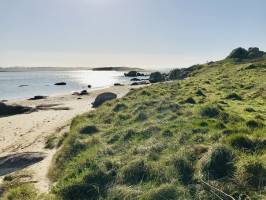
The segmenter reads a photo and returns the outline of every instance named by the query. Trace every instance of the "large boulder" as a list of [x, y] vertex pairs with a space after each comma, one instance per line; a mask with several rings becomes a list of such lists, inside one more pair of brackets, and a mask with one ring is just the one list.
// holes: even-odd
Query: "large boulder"
[[123, 74], [127, 77], [134, 77], [138, 76], [138, 72], [136, 71], [128, 71], [130, 72]]
[[94, 102], [92, 104], [94, 108], [97, 107], [98, 107], [104, 103], [104, 102], [112, 100], [118, 97], [117, 96], [115, 93], [108, 92], [104, 92], [106, 93], [99, 94], [96, 98]]
[[165, 76], [159, 72], [155, 72], [151, 73], [149, 80], [152, 84], [153, 83], [165, 81]]
[[1, 102], [0, 103], [0, 117], [8, 116], [13, 115], [25, 113], [33, 111], [33, 108], [29, 107], [26, 107], [18, 105], [7, 105]]

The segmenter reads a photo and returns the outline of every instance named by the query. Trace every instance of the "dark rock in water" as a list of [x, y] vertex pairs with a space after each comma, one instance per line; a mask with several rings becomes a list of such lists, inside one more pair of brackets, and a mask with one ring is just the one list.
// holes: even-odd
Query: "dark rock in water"
[[114, 86], [124, 86], [124, 84], [118, 83], [114, 83]]
[[152, 84], [153, 83], [165, 81], [165, 76], [160, 73], [161, 72], [154, 72], [152, 73], [151, 74], [149, 80]]
[[17, 87], [26, 87], [30, 85], [28, 85], [20, 85]]
[[27, 100], [37, 100], [46, 99], [48, 97], [46, 96], [36, 95], [38, 96], [35, 96]]
[[56, 83], [53, 85], [62, 86], [67, 84], [64, 82], [57, 82], [59, 83]]
[[145, 76], [145, 74], [143, 73], [139, 73], [138, 71], [137, 76]]
[[88, 84], [88, 88], [91, 88], [93, 86], [89, 85]]
[[133, 78], [129, 81], [139, 81], [141, 80], [137, 78]]
[[265, 52], [259, 50], [259, 48], [255, 47], [251, 47], [247, 50], [241, 47], [234, 49], [229, 55], [227, 58], [230, 58], [241, 59], [239, 60], [244, 59], [251, 59], [258, 58], [262, 57], [265, 53]]
[[96, 98], [94, 102], [92, 104], [94, 108], [97, 107], [98, 107], [104, 103], [104, 102], [112, 100], [117, 98], [117, 95], [114, 93], [108, 92], [104, 92], [106, 93], [99, 94]]
[[130, 72], [123, 74], [127, 77], [136, 77], [138, 73], [137, 71], [128, 71]]
[[29, 152], [27, 153], [19, 153], [6, 156], [2, 157], [0, 157], [0, 176], [2, 176], [11, 173], [29, 166], [41, 161], [46, 157], [46, 154], [37, 152]]
[[88, 94], [87, 90], [83, 90], [78, 94], [81, 95], [88, 95], [89, 93]]
[[7, 105], [1, 102], [0, 103], [0, 117], [8, 116], [13, 115], [25, 113], [30, 112], [32, 112], [34, 109], [30, 107], [25, 107], [17, 105]]

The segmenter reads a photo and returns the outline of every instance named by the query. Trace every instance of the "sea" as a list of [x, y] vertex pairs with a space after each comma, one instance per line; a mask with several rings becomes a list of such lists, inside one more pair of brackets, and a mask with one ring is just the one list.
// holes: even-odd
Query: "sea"
[[[69, 70], [64, 71], [31, 71], [9, 72], [0, 72], [0, 100], [20, 99], [29, 98], [38, 95], [48, 96], [64, 94], [68, 94], [72, 92], [78, 92], [85, 89], [89, 91], [109, 87], [114, 85], [114, 83], [128, 84], [130, 82], [130, 78], [124, 76], [124, 72], [118, 71], [104, 71], [82, 70]], [[66, 86], [59, 86], [53, 85], [58, 82], [66, 82]], [[92, 85], [89, 90], [88, 85]]]

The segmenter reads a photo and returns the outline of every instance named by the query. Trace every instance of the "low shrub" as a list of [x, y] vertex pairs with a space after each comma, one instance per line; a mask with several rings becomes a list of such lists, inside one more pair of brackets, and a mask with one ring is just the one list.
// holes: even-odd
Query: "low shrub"
[[172, 131], [168, 130], [166, 130], [161, 134], [165, 137], [173, 137], [173, 135]]
[[54, 190], [55, 193], [59, 195], [62, 199], [68, 200], [79, 199], [84, 199], [97, 200], [99, 197], [107, 192], [108, 186], [114, 179], [114, 173], [109, 173], [102, 170], [96, 165], [92, 163], [89, 169], [85, 169], [86, 171], [82, 173], [79, 177], [72, 178], [72, 179], [68, 178], [66, 183], [65, 183], [61, 187], [60, 182]]
[[196, 104], [196, 101], [191, 97], [187, 98], [184, 102], [190, 104]]
[[142, 181], [147, 181], [150, 175], [150, 169], [148, 165], [143, 161], [145, 160], [136, 160], [129, 163], [124, 167], [122, 169], [122, 176], [123, 182], [131, 184], [136, 184]]
[[214, 148], [204, 157], [201, 170], [203, 174], [203, 176], [207, 179], [218, 179], [226, 177], [230, 177], [233, 175], [234, 169], [234, 158], [232, 153], [231, 150], [224, 146], [220, 146]]
[[251, 129], [261, 128], [263, 125], [262, 123], [255, 120], [250, 120], [246, 122], [246, 126]]
[[248, 112], [256, 112], [255, 109], [252, 108], [252, 107], [249, 107], [245, 108], [245, 111]]
[[4, 192], [2, 199], [5, 200], [36, 200], [37, 198], [37, 190], [30, 184], [23, 184], [15, 187], [13, 187]]
[[183, 157], [176, 157], [174, 161], [174, 166], [177, 171], [177, 172], [179, 176], [180, 181], [184, 184], [188, 184], [192, 182], [193, 174], [194, 173], [193, 164], [187, 159]]
[[240, 181], [239, 182], [245, 185], [246, 185], [250, 186], [254, 188], [261, 189], [266, 186], [266, 166], [265, 161], [262, 161], [262, 160], [255, 157], [254, 157], [243, 160], [242, 162], [241, 162], [237, 172], [237, 176]]
[[219, 122], [214, 126], [218, 129], [225, 129], [227, 127], [221, 122]]
[[231, 146], [235, 148], [246, 150], [252, 150], [254, 148], [254, 144], [252, 140], [248, 137], [243, 135], [238, 134], [236, 135], [232, 135], [228, 137], [230, 138], [227, 138], [228, 141]]
[[206, 106], [201, 109], [200, 113], [202, 117], [217, 118], [219, 117], [221, 113], [220, 109], [216, 106], [212, 105], [208, 106]]
[[133, 189], [132, 187], [127, 187], [129, 186], [120, 185], [122, 186], [117, 186], [113, 188], [109, 189], [108, 193], [107, 194], [107, 200], [128, 200], [137, 199], [137, 198], [141, 193], [141, 191]]
[[148, 117], [146, 113], [141, 111], [136, 117], [136, 121], [145, 121]]
[[99, 131], [97, 127], [93, 125], [88, 125], [90, 126], [83, 127], [80, 131], [81, 134], [93, 134], [98, 132]]
[[123, 137], [124, 140], [128, 140], [132, 138], [133, 137], [138, 134], [135, 130], [131, 129], [127, 130]]
[[127, 107], [127, 105], [123, 103], [118, 103], [118, 105], [117, 103], [113, 109], [114, 112], [119, 112], [125, 110]]
[[171, 184], [165, 184], [158, 187], [156, 188], [148, 191], [143, 195], [142, 195], [140, 199], [143, 200], [179, 200], [184, 199], [184, 194], [181, 192], [177, 190], [176, 186], [175, 186]]
[[237, 100], [242, 100], [242, 97], [239, 95], [235, 93], [232, 93], [228, 95], [227, 94], [226, 99]]
[[203, 91], [199, 89], [199, 90], [196, 91], [196, 95], [198, 96], [202, 96], [205, 97], [206, 96], [203, 92]]

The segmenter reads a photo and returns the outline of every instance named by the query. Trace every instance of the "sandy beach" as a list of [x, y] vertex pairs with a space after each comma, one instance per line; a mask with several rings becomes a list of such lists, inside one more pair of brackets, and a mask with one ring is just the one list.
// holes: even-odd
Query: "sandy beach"
[[[33, 176], [31, 181], [33, 181], [40, 192], [48, 192], [50, 184], [46, 175], [53, 156], [57, 149], [48, 149], [44, 148], [48, 137], [52, 135], [59, 135], [68, 131], [71, 120], [78, 115], [89, 111], [92, 109], [91, 104], [97, 95], [103, 92], [111, 92], [115, 93], [120, 97], [124, 96], [130, 89], [130, 86], [115, 86], [104, 89], [101, 89], [89, 92], [89, 95], [80, 96], [69, 94], [68, 95], [52, 96], [45, 99], [31, 101], [23, 99], [17, 100], [11, 100], [5, 103], [8, 104], [16, 104], [24, 106], [36, 107], [38, 106], [42, 108], [35, 112], [25, 114], [21, 114], [0, 118], [0, 158], [14, 154], [33, 152], [41, 153], [44, 155], [44, 159], [36, 163], [25, 168], [31, 172]], [[5, 176], [2, 174], [1, 179]]]

